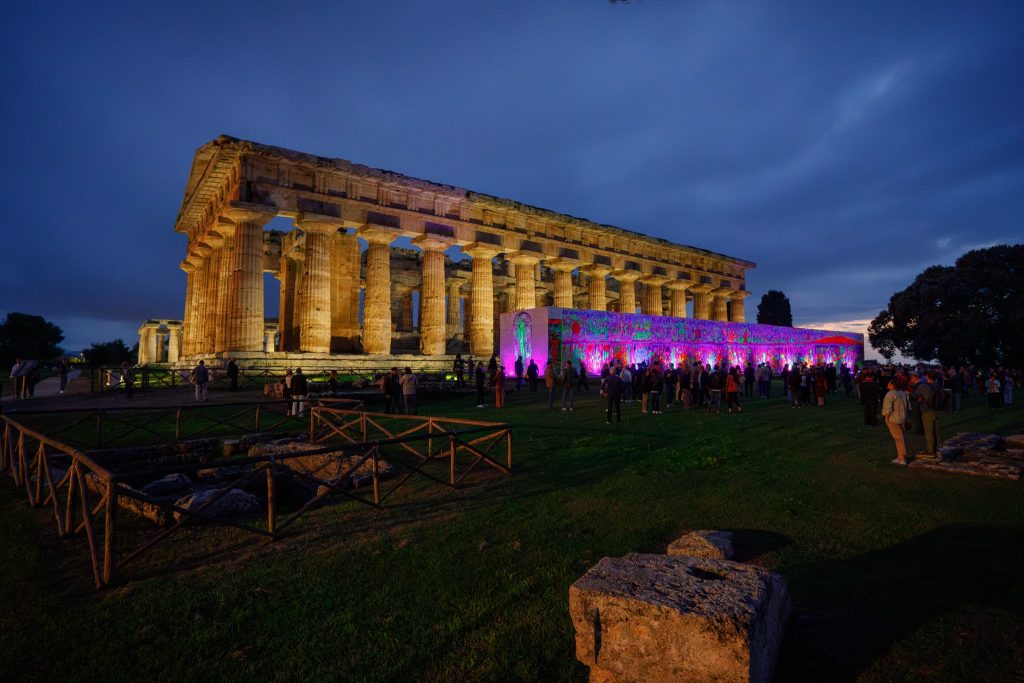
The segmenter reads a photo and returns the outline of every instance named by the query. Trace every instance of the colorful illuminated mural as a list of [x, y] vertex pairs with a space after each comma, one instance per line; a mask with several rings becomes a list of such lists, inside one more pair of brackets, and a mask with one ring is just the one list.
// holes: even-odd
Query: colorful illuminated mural
[[[532, 349], [548, 349], [547, 358], [534, 358], [542, 368], [548, 360], [581, 362], [592, 372], [598, 372], [604, 363], [618, 358], [624, 363], [649, 363], [656, 359], [663, 363], [686, 364], [700, 363], [714, 365], [725, 363], [731, 366], [768, 363], [777, 371], [794, 363], [846, 365], [855, 369], [863, 360], [863, 334], [691, 319], [548, 307], [525, 312], [503, 314], [501, 318], [501, 354], [503, 362], [509, 365], [521, 354], [526, 361], [531, 357], [529, 351], [524, 353], [523, 335], [533, 337]], [[517, 322], [524, 313], [532, 327], [532, 333], [525, 332], [525, 326]]]

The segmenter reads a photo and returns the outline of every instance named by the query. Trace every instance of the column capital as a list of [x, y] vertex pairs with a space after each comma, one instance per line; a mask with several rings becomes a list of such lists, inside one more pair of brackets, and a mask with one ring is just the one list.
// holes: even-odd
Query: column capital
[[325, 234], [332, 234], [342, 227], [343, 223], [342, 219], [330, 216], [308, 212], [298, 213], [293, 222], [296, 227], [305, 232], [315, 232]]
[[357, 235], [372, 244], [379, 244], [388, 245], [401, 234], [395, 229], [377, 225], [367, 224], [357, 230]]
[[742, 300], [750, 296], [752, 292], [745, 290], [734, 290], [730, 292], [730, 299], [737, 300]]
[[624, 270], [616, 270], [611, 272], [610, 275], [620, 281], [635, 282], [643, 275], [640, 272], [632, 270]]
[[276, 207], [245, 202], [231, 202], [230, 206], [224, 210], [222, 215], [233, 223], [246, 222], [254, 222], [262, 225], [269, 221], [277, 215]]
[[718, 287], [718, 288], [711, 289], [709, 293], [716, 296], [723, 296], [728, 295], [734, 291], [729, 287]]
[[204, 238], [204, 242], [214, 249], [222, 247], [225, 242], [225, 238], [221, 233], [210, 231]]
[[606, 276], [612, 272], [612, 268], [606, 265], [593, 263], [579, 267], [581, 271], [589, 276], [598, 277]]
[[551, 259], [545, 259], [544, 264], [553, 270], [563, 272], [569, 272], [581, 266], [578, 260], [562, 257], [558, 257]]
[[646, 275], [641, 277], [640, 280], [643, 284], [654, 286], [659, 286], [667, 282], [668, 278], [667, 276], [650, 274], [652, 275]]
[[189, 273], [193, 272], [197, 266], [188, 259], [192, 257], [190, 257], [183, 260], [179, 265], [179, 266], [184, 272]]
[[684, 291], [691, 288], [692, 284], [688, 281], [677, 280], [673, 280], [666, 283], [665, 285], [668, 289], [676, 291]]
[[518, 266], [534, 266], [540, 261], [541, 255], [532, 252], [516, 251], [517, 252], [512, 252], [507, 255], [507, 260]]
[[193, 250], [194, 252], [194, 256], [198, 258], [204, 258], [209, 256], [212, 252], [212, 246], [205, 242], [201, 242], [196, 245]]
[[688, 289], [694, 294], [700, 295], [705, 294], [711, 293], [714, 288], [714, 286], [703, 283], [697, 283], [689, 285]]
[[492, 258], [502, 251], [500, 247], [490, 244], [478, 242], [474, 242], [461, 247], [462, 251], [475, 259], [479, 258], [488, 259]]
[[412, 239], [412, 243], [424, 251], [443, 251], [454, 244], [454, 238], [430, 233], [425, 233]]

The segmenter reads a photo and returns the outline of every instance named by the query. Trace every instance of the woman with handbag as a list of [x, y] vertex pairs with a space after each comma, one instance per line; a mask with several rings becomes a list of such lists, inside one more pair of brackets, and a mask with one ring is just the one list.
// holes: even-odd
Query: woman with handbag
[[901, 384], [898, 384], [896, 380], [890, 380], [887, 386], [888, 390], [883, 400], [882, 415], [886, 425], [895, 443], [898, 457], [891, 462], [898, 465], [907, 465], [906, 452], [905, 431], [908, 426], [907, 419], [909, 412], [909, 399]]

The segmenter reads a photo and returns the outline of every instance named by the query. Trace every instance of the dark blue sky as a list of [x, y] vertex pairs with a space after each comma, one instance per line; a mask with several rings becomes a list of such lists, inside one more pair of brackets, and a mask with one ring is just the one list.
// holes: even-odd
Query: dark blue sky
[[3, 154], [0, 175], [7, 202], [0, 220], [8, 252], [0, 269], [0, 314], [14, 310], [41, 314], [63, 327], [69, 350], [121, 336], [131, 344], [138, 324], [147, 317], [181, 317], [185, 277], [178, 268], [186, 240], [172, 229], [194, 150], [220, 133], [388, 169], [496, 195], [756, 261], [760, 266], [748, 276], [750, 318], [762, 292], [775, 287], [790, 295], [797, 324], [869, 319], [928, 264], [949, 263], [970, 247], [1022, 241], [1024, 204], [1024, 2], [753, 3], [646, 0], [624, 7], [599, 0], [374, 2], [326, 3], [6, 3], [0, 12]]

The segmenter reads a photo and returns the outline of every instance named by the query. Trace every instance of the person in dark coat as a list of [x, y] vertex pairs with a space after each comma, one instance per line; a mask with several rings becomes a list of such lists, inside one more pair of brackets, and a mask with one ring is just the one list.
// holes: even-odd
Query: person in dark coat
[[[474, 375], [475, 385], [476, 390], [477, 408], [485, 408], [484, 397], [485, 386], [487, 382], [487, 372], [484, 367], [482, 360], [477, 365]], [[497, 370], [495, 367], [495, 374]]]
[[532, 357], [526, 371], [527, 380], [529, 381], [530, 392], [536, 392], [538, 388], [538, 373], [539, 369]]
[[238, 387], [239, 368], [235, 360], [233, 358], [228, 360], [227, 369], [227, 376], [230, 381], [229, 388], [230, 391], [236, 391]]
[[618, 368], [613, 368], [605, 380], [605, 391], [607, 398], [607, 416], [606, 420], [607, 424], [611, 424], [613, 410], [615, 411], [616, 421], [621, 423], [621, 403], [623, 391], [623, 385]]
[[788, 383], [790, 402], [791, 407], [800, 407], [801, 405], [800, 399], [801, 379], [801, 374], [795, 366], [789, 372], [786, 379]]
[[292, 379], [291, 388], [291, 392], [293, 401], [291, 414], [294, 416], [303, 416], [305, 409], [305, 398], [308, 391], [308, 385], [305, 375], [302, 373], [301, 368], [297, 368]]
[[515, 380], [515, 392], [517, 393], [521, 391], [524, 384], [524, 376], [525, 370], [522, 356], [518, 356], [514, 364]]
[[492, 355], [488, 363], [487, 371], [489, 384], [489, 388], [493, 388], [498, 367], [498, 361], [495, 353]]
[[867, 372], [862, 377], [859, 385], [860, 393], [860, 400], [864, 410], [864, 424], [871, 426], [877, 425], [878, 402], [878, 397], [879, 393], [877, 381], [873, 373]]
[[457, 353], [453, 363], [453, 371], [455, 376], [456, 386], [457, 389], [461, 389], [464, 385], [464, 377], [465, 363], [460, 353]]
[[581, 358], [579, 365], [579, 373], [578, 378], [577, 391], [585, 391], [589, 392], [589, 388], [587, 370]]
[[755, 380], [755, 369], [752, 363], [748, 361], [744, 370], [744, 398], [753, 398], [753, 392]]

